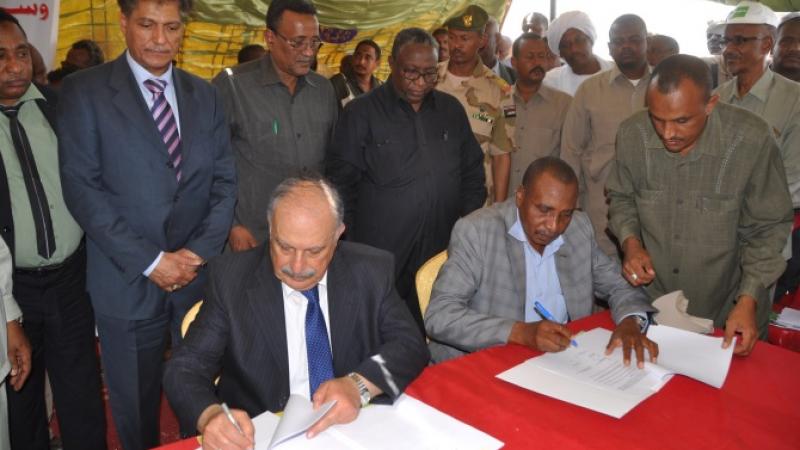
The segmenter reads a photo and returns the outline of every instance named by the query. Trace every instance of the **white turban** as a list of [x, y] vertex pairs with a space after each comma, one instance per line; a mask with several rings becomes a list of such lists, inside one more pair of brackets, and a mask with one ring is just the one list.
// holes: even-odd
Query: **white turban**
[[572, 28], [576, 29], [582, 32], [590, 38], [593, 43], [596, 39], [596, 32], [591, 20], [587, 14], [581, 11], [569, 11], [562, 14], [551, 23], [547, 32], [548, 46], [553, 53], [560, 56], [558, 49], [561, 40], [566, 31]]

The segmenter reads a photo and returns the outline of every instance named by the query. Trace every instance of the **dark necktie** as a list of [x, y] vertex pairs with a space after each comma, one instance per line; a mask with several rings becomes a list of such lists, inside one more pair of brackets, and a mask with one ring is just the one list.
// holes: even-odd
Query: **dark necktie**
[[28, 137], [22, 125], [18, 119], [18, 113], [23, 103], [10, 107], [0, 106], [0, 111], [9, 118], [9, 128], [22, 172], [32, 211], [36, 234], [38, 254], [44, 258], [49, 259], [55, 251], [56, 246], [49, 206], [45, 191], [42, 185]]
[[310, 394], [311, 398], [320, 384], [334, 377], [332, 355], [329, 343], [326, 324], [319, 302], [318, 287], [314, 287], [301, 293], [308, 299], [308, 303], [305, 320], [306, 341], [308, 365]]
[[150, 110], [163, 141], [167, 147], [170, 164], [175, 169], [177, 181], [181, 180], [181, 169], [182, 155], [181, 142], [176, 120], [174, 114], [164, 93], [166, 88], [167, 82], [159, 79], [149, 79], [144, 81], [144, 85], [153, 95], [153, 104]]

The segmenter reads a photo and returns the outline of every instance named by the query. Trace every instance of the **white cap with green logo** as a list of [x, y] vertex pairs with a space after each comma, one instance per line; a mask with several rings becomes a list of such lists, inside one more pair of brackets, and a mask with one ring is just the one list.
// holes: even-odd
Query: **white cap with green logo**
[[728, 15], [725, 22], [726, 25], [739, 24], [748, 24], [769, 25], [775, 27], [779, 25], [779, 20], [776, 14], [767, 6], [755, 1], [741, 1]]

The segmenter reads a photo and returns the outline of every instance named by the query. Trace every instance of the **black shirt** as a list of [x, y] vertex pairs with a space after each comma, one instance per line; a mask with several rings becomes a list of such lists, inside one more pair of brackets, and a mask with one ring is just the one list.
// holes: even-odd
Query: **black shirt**
[[336, 127], [332, 146], [326, 159], [326, 174], [339, 189], [344, 201], [348, 239], [388, 250], [395, 255], [398, 292], [407, 300], [415, 315], [419, 316], [413, 285], [415, 272], [428, 258], [447, 248], [452, 227], [457, 219], [482, 206], [486, 195], [482, 151], [472, 132], [464, 109], [455, 97], [439, 91], [430, 92], [416, 113], [406, 101], [400, 98], [390, 81], [349, 103], [345, 108]]

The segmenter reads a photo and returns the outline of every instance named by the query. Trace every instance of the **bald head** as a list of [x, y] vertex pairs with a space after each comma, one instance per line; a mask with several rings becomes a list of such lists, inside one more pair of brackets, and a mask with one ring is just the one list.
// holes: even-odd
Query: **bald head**
[[343, 219], [343, 209], [339, 195], [329, 183], [318, 177], [289, 178], [278, 186], [273, 193], [268, 210], [268, 216], [270, 232], [270, 253], [275, 276], [292, 289], [303, 290], [313, 287], [323, 277], [332, 258], [339, 238], [344, 230]]

